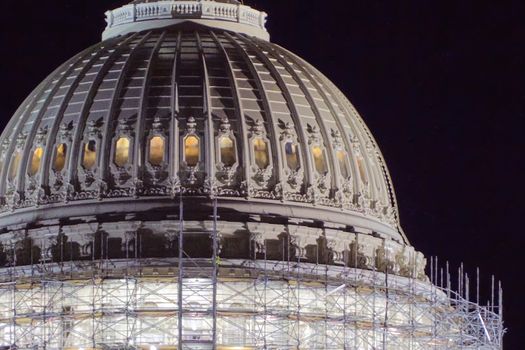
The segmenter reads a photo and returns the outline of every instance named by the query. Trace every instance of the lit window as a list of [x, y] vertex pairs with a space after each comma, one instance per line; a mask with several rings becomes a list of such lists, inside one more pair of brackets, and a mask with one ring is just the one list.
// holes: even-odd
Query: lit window
[[324, 151], [320, 146], [315, 146], [313, 147], [312, 148], [312, 153], [314, 158], [314, 162], [315, 168], [318, 173], [323, 175], [327, 173], [328, 172], [327, 167]]
[[357, 159], [358, 167], [360, 175], [361, 178], [364, 184], [368, 184], [368, 179], [365, 167], [364, 160], [360, 155]]
[[55, 151], [55, 156], [53, 164], [53, 170], [60, 172], [64, 169], [66, 160], [67, 146], [67, 145], [62, 143], [57, 145]]
[[164, 160], [165, 144], [164, 138], [160, 136], [155, 136], [150, 139], [149, 150], [149, 161], [151, 165], [156, 166], [161, 166]]
[[299, 166], [299, 160], [298, 145], [293, 143], [294, 142], [288, 142], [285, 144], [286, 160], [288, 168], [295, 171], [298, 170]]
[[8, 179], [9, 181], [13, 181], [16, 178], [20, 164], [21, 160], [21, 154], [18, 150], [13, 156], [10, 166], [9, 170]]
[[219, 138], [220, 152], [220, 159], [221, 163], [228, 167], [232, 167], [236, 162], [236, 155], [234, 141], [230, 136], [224, 136]]
[[200, 160], [200, 141], [198, 137], [194, 135], [189, 135], [184, 140], [184, 160], [188, 166], [195, 167]]
[[255, 162], [258, 167], [258, 168], [263, 170], [267, 168], [269, 165], [270, 161], [269, 156], [268, 145], [266, 141], [264, 139], [260, 138], [255, 138], [253, 141], [253, 146], [255, 158]]
[[39, 171], [42, 158], [43, 154], [43, 148], [41, 147], [37, 147], [34, 151], [32, 157], [29, 171], [29, 175], [32, 176], [36, 175]]
[[84, 150], [83, 154], [82, 165], [85, 169], [89, 170], [93, 168], [95, 166], [97, 157], [96, 142], [95, 140], [91, 140], [84, 144]]
[[343, 150], [338, 150], [336, 154], [337, 156], [338, 161], [341, 174], [343, 178], [347, 179], [349, 176], [349, 170], [348, 166], [347, 153]]
[[122, 167], [126, 166], [129, 162], [130, 156], [130, 140], [126, 137], [122, 137], [117, 140], [116, 144], [115, 153], [115, 159], [114, 161], [117, 166]]

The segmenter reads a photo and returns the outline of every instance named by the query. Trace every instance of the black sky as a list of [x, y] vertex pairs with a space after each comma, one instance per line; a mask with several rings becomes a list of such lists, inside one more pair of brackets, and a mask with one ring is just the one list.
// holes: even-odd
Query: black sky
[[[396, 187], [403, 226], [413, 245], [428, 256], [437, 256], [457, 267], [462, 261], [471, 274], [478, 265], [485, 279], [484, 287], [488, 288], [491, 273], [502, 280], [505, 291], [506, 325], [509, 329], [505, 349], [522, 349], [525, 342], [525, 266], [523, 262], [525, 255], [525, 160], [523, 154], [525, 143], [525, 1], [408, 0], [404, 1], [314, 0], [246, 0], [247, 3], [270, 13], [269, 27], [273, 41], [300, 55], [322, 71], [339, 86], [357, 107], [375, 136], [386, 158]], [[0, 107], [0, 129], [30, 91], [57, 66], [76, 53], [99, 40], [104, 24], [104, 10], [124, 4], [127, 0], [1, 0], [0, 5], [2, 16], [0, 23], [0, 78], [3, 86]]]

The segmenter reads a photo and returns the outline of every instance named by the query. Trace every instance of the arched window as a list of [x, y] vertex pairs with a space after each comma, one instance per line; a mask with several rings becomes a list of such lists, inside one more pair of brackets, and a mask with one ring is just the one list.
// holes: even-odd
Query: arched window
[[155, 136], [150, 139], [149, 146], [149, 156], [148, 156], [150, 164], [154, 166], [161, 166], [164, 161], [165, 147], [165, 141], [163, 137], [159, 136]]
[[298, 145], [290, 141], [285, 144], [285, 146], [286, 160], [288, 168], [291, 170], [296, 171], [298, 170], [300, 166], [299, 153]]
[[115, 152], [114, 161], [117, 166], [122, 167], [127, 166], [125, 165], [129, 164], [130, 158], [130, 142], [129, 138], [125, 137], [120, 137], [117, 141], [115, 147]]
[[82, 163], [82, 165], [86, 170], [90, 170], [93, 169], [96, 163], [97, 155], [97, 149], [96, 141], [94, 140], [89, 140], [88, 142], [84, 144]]
[[319, 146], [317, 145], [312, 147], [312, 152], [314, 160], [314, 165], [316, 170], [319, 174], [324, 175], [328, 172], [327, 165], [325, 157], [325, 153], [323, 149]]
[[341, 174], [343, 178], [348, 179], [350, 175], [349, 167], [348, 162], [348, 155], [346, 151], [339, 149], [336, 153], [336, 154], [338, 161]]
[[184, 160], [188, 166], [193, 167], [197, 166], [200, 160], [200, 140], [198, 136], [194, 135], [188, 135], [184, 140]]
[[13, 156], [10, 164], [8, 178], [9, 181], [13, 181], [17, 176], [21, 160], [21, 155], [20, 151], [16, 151]]
[[259, 137], [253, 139], [253, 148], [254, 152], [255, 162], [258, 168], [262, 170], [266, 169], [269, 166], [270, 162], [268, 145], [267, 141]]
[[237, 162], [236, 158], [235, 142], [231, 136], [223, 136], [219, 138], [220, 157], [220, 161], [224, 166], [228, 167], [232, 167]]
[[53, 170], [60, 172], [64, 169], [66, 161], [67, 145], [63, 143], [62, 144], [58, 144], [55, 149], [55, 155], [53, 163]]
[[43, 154], [43, 147], [37, 147], [33, 152], [33, 153], [29, 170], [29, 175], [32, 176], [36, 175], [39, 171], [42, 158]]

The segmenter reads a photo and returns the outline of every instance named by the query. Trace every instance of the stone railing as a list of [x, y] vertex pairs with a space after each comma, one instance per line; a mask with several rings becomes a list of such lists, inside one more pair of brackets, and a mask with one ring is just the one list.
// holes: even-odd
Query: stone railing
[[184, 19], [188, 18], [217, 20], [240, 23], [265, 30], [266, 19], [267, 17], [266, 13], [255, 10], [247, 6], [234, 4], [220, 3], [212, 1], [161, 1], [150, 3], [130, 4], [106, 13], [107, 29], [111, 29], [120, 25], [144, 21], [159, 19]]

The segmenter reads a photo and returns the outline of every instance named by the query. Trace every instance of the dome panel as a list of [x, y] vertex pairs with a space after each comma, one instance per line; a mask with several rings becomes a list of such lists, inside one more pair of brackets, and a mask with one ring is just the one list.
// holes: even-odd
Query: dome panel
[[299, 217], [302, 210], [315, 210], [323, 221], [363, 228], [405, 242], [397, 217], [396, 205], [389, 176], [378, 147], [359, 115], [339, 90], [314, 68], [300, 58], [276, 45], [254, 37], [193, 24], [186, 24], [145, 32], [129, 34], [104, 41], [80, 53], [55, 71], [23, 104], [1, 136], [0, 161], [4, 164], [0, 179], [1, 217], [8, 222], [18, 215], [51, 216], [48, 209], [97, 203], [99, 213], [112, 212], [117, 201], [130, 208], [135, 200], [156, 202], [163, 197], [167, 200], [179, 196], [215, 196], [241, 209], [243, 201], [265, 204], [275, 216], [291, 210]]

